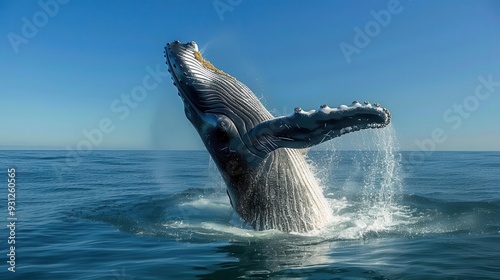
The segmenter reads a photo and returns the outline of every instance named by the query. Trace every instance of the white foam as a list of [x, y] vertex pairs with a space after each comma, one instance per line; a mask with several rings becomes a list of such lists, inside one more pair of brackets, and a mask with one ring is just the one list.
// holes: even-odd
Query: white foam
[[236, 237], [267, 238], [272, 238], [276, 236], [282, 236], [286, 234], [282, 232], [277, 230], [256, 231], [251, 228], [242, 228], [225, 224], [209, 222], [201, 222], [201, 227], [208, 230], [226, 234]]
[[[385, 128], [357, 134], [355, 138], [361, 138], [360, 146], [370, 146], [376, 150], [375, 156], [371, 154], [365, 154], [359, 158], [354, 159], [354, 166], [350, 172], [354, 181], [345, 181], [343, 186], [335, 186], [335, 189], [340, 189], [327, 194], [327, 202], [332, 214], [331, 221], [325, 228], [304, 233], [292, 233], [291, 236], [315, 236], [328, 239], [355, 239], [364, 238], [366, 234], [383, 232], [396, 230], [399, 226], [413, 223], [411, 212], [408, 208], [401, 205], [402, 183], [402, 177], [397, 149], [398, 145], [393, 127], [390, 125]], [[179, 205], [188, 209], [197, 209], [193, 212], [187, 212], [184, 221], [165, 223], [165, 227], [171, 229], [203, 231], [219, 236], [262, 238], [272, 238], [286, 234], [275, 230], [255, 231], [242, 221], [231, 208], [225, 194], [225, 187], [212, 161], [210, 173], [215, 176], [210, 180], [216, 184], [219, 190], [218, 195], [197, 198]], [[315, 173], [325, 176], [338, 172], [338, 158], [332, 158], [332, 163], [320, 164], [328, 171], [321, 170]], [[361, 194], [361, 198], [354, 200], [341, 191], [342, 187], [346, 191], [352, 190]], [[335, 184], [339, 183], [327, 178], [320, 178], [320, 181]], [[359, 185], [359, 176], [362, 176], [362, 184]], [[329, 191], [334, 187], [328, 186]], [[213, 216], [218, 217], [204, 219]], [[221, 215], [225, 219], [220, 219]], [[195, 221], [197, 216], [199, 221]]]

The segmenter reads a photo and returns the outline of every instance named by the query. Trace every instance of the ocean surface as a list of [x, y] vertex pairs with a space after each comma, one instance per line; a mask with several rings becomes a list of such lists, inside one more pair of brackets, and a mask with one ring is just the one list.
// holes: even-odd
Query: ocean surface
[[325, 151], [310, 151], [308, 156], [312, 167], [321, 183], [335, 218], [331, 226], [320, 231], [304, 234], [284, 233], [276, 231], [256, 232], [246, 226], [231, 209], [224, 185], [206, 151], [95, 151], [69, 154], [65, 151], [0, 151], [1, 181], [1, 218], [7, 226], [8, 168], [15, 168], [16, 184], [15, 272], [8, 271], [9, 229], [4, 225], [0, 231], [1, 279], [361, 279], [500, 279], [500, 152], [435, 152], [428, 154], [390, 150], [368, 151], [343, 151], [332, 149]]

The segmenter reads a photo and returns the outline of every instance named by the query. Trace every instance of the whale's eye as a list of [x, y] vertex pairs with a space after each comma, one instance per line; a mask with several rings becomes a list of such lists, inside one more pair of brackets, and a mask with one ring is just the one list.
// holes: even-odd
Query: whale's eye
[[219, 120], [218, 124], [218, 128], [223, 131], [227, 131], [229, 129], [229, 125], [227, 121], [223, 120]]
[[220, 143], [226, 143], [230, 141], [232, 129], [232, 124], [230, 120], [225, 117], [222, 117], [217, 120], [217, 125], [215, 134], [217, 139]]

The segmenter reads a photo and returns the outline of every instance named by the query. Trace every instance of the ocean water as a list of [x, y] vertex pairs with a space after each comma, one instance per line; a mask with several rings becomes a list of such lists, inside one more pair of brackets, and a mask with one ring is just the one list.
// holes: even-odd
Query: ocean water
[[94, 151], [70, 155], [65, 151], [0, 151], [1, 180], [3, 184], [0, 204], [3, 223], [7, 225], [7, 168], [16, 168], [16, 186], [15, 273], [8, 271], [9, 229], [4, 225], [0, 231], [1, 279], [500, 279], [500, 152], [435, 152], [431, 154], [400, 152], [387, 148], [375, 151], [342, 151], [331, 148], [326, 151], [309, 151], [309, 159], [322, 186], [335, 218], [332, 224], [323, 230], [306, 234], [283, 233], [276, 231], [257, 232], [250, 229], [233, 213], [220, 177], [206, 151]]

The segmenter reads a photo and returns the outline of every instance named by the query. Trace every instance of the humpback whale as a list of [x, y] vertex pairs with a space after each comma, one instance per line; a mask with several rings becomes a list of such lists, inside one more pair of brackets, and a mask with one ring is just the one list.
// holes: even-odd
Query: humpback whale
[[252, 91], [237, 79], [217, 68], [202, 56], [195, 42], [182, 43], [176, 40], [165, 45], [164, 54], [172, 80], [184, 105], [185, 115], [196, 129], [223, 178], [232, 207], [245, 222], [257, 230], [275, 229], [286, 232], [305, 232], [321, 228], [331, 222], [333, 216], [319, 184], [306, 161], [305, 149], [342, 135], [363, 129], [381, 128], [389, 124], [391, 117], [390, 112], [378, 104], [353, 102], [350, 106], [344, 105], [334, 108], [322, 104], [317, 110], [305, 111], [298, 107], [288, 116], [275, 117], [269, 113]]

